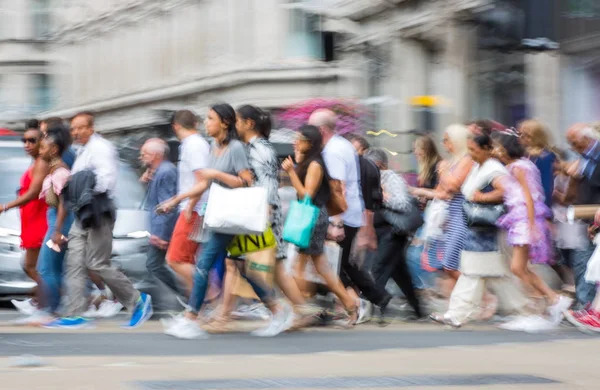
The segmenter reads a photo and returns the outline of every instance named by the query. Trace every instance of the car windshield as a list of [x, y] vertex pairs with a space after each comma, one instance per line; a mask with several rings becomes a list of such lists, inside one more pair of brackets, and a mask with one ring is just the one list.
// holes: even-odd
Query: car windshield
[[[0, 185], [0, 204], [7, 203], [15, 199], [18, 190], [20, 186], [20, 179], [31, 163], [31, 158], [27, 157], [22, 147], [10, 146], [0, 143]], [[131, 167], [124, 163], [119, 163], [117, 186], [115, 193], [115, 202], [118, 209], [138, 209], [142, 207], [145, 197], [145, 191], [143, 186], [139, 183], [137, 175]]]

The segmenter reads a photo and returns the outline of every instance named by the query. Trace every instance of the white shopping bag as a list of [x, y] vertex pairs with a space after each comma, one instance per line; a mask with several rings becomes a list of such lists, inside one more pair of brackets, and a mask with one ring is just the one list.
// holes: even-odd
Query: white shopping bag
[[585, 275], [585, 280], [590, 283], [600, 283], [600, 234], [597, 234], [594, 239], [594, 245], [596, 245], [596, 248], [593, 253], [587, 264], [587, 267]]
[[447, 217], [448, 210], [448, 202], [438, 199], [434, 199], [429, 202], [425, 210], [424, 223], [422, 234], [423, 240], [427, 241], [436, 239], [442, 236], [443, 232], [443, 227]]
[[238, 235], [239, 234], [261, 234], [268, 228], [268, 215], [267, 192], [265, 188], [261, 187], [255, 187], [228, 189], [214, 183], [210, 188], [210, 192], [203, 224], [213, 232]]
[[[324, 251], [330, 267], [333, 272], [338, 276], [341, 264], [341, 258], [342, 252], [341, 248], [337, 243], [330, 241], [326, 241], [324, 247]], [[291, 275], [297, 277], [295, 269], [298, 252], [296, 247], [292, 245], [288, 245], [286, 264], [286, 272]], [[304, 273], [304, 280], [314, 283], [321, 284], [325, 284], [325, 283], [315, 270], [313, 263], [309, 260], [307, 263]]]

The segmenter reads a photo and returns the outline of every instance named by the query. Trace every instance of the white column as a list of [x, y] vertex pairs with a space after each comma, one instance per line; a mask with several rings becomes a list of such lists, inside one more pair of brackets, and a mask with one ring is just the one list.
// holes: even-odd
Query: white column
[[476, 38], [474, 29], [456, 24], [448, 25], [446, 36], [445, 46], [436, 64], [432, 65], [431, 88], [432, 94], [442, 97], [443, 105], [438, 109], [437, 122], [437, 130], [441, 132], [447, 126], [453, 123], [462, 123], [470, 119], [469, 98], [469, 85], [471, 81], [469, 77], [469, 68], [474, 62], [476, 46]]
[[551, 136], [551, 142], [562, 143], [563, 133], [567, 130], [563, 128], [561, 114], [561, 56], [551, 53], [538, 53], [536, 54], [525, 54], [525, 61], [526, 83], [526, 97], [529, 116], [539, 120], [545, 124]]

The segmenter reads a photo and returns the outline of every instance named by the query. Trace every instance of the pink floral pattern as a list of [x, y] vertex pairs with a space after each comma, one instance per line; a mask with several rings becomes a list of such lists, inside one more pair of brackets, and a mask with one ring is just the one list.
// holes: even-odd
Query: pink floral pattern
[[330, 109], [338, 115], [336, 128], [339, 135], [351, 133], [364, 133], [366, 122], [369, 116], [367, 110], [359, 103], [355, 100], [349, 99], [325, 99], [317, 98], [304, 101], [286, 108], [284, 111], [277, 116], [280, 126], [295, 130], [307, 123], [310, 116], [316, 109]]

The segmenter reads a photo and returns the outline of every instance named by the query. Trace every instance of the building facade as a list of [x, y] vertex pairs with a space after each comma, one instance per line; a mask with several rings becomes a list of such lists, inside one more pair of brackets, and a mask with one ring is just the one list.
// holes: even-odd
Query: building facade
[[226, 101], [235, 106], [250, 103], [269, 109], [276, 109], [314, 97], [361, 99], [375, 113], [372, 130], [386, 129], [394, 135], [387, 148], [400, 169], [410, 166], [411, 131], [419, 127], [421, 114], [410, 102], [415, 95], [435, 95], [439, 97], [435, 112], [435, 131], [453, 122], [470, 119], [472, 111], [469, 101], [473, 93], [471, 74], [475, 59], [475, 28], [464, 23], [473, 13], [489, 4], [488, 0], [417, 1], [413, 0], [131, 0], [78, 1], [54, 0], [54, 29], [51, 50], [56, 59], [53, 65], [53, 84], [56, 88], [56, 106], [47, 115], [69, 116], [79, 111], [88, 110], [97, 113], [97, 128], [108, 135], [133, 137], [137, 142], [149, 134], [168, 132], [167, 113], [183, 107], [190, 108], [203, 115], [212, 102]]
[[48, 35], [50, 27], [50, 18], [49, 1], [39, 0], [0, 0], [0, 126], [22, 128], [24, 118], [33, 117], [50, 108], [52, 103], [51, 68], [52, 57], [48, 49]]

